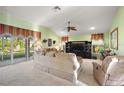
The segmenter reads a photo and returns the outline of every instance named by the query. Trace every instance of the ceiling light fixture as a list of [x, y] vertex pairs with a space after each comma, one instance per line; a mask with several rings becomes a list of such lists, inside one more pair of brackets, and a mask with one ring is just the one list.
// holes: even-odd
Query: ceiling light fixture
[[53, 8], [56, 13], [58, 11], [62, 9], [58, 6], [56, 6]]
[[61, 30], [61, 34], [64, 34], [63, 30], [62, 32]]
[[95, 27], [93, 25], [91, 28], [90, 26], [90, 30], [95, 30]]

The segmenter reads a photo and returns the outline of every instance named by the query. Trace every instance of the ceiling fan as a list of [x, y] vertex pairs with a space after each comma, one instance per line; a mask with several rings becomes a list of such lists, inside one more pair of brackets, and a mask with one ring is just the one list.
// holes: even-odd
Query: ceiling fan
[[53, 7], [53, 10], [56, 12], [60, 11], [62, 9], [58, 6], [54, 6], [56, 7]]
[[68, 32], [73, 31], [77, 31], [76, 27], [74, 26], [69, 25], [72, 23], [69, 21], [68, 20], [67, 26], [67, 30]]

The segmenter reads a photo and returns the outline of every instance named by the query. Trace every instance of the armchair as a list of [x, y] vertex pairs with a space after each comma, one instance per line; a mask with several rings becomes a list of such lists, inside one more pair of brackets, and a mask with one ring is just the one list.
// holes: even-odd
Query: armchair
[[97, 63], [93, 62], [93, 72], [94, 78], [99, 84], [100, 85], [116, 85], [116, 86], [120, 85], [124, 85], [124, 56], [115, 56], [117, 57], [113, 56], [107, 56], [103, 61], [102, 65], [101, 65]]

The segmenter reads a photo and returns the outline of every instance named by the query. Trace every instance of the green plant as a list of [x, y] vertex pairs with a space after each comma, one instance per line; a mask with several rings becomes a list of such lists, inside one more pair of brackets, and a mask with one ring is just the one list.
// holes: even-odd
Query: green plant
[[104, 47], [100, 47], [99, 52], [101, 53], [106, 49]]
[[25, 52], [23, 51], [21, 52], [15, 52], [14, 54], [14, 58], [26, 57], [25, 56]]

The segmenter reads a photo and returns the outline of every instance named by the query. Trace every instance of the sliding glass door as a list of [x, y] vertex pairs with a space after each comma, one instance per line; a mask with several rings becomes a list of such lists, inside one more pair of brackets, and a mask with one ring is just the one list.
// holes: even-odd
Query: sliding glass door
[[21, 62], [26, 62], [28, 60], [33, 58], [34, 50], [34, 42], [33, 38], [26, 38], [22, 36], [21, 38], [21, 36], [17, 37], [13, 36], [9, 34], [4, 34], [0, 36], [0, 66], [8, 65], [11, 64]]
[[9, 35], [4, 35], [0, 37], [0, 62], [4, 62], [11, 63], [11, 53], [12, 39], [11, 41], [12, 37]]
[[34, 50], [34, 42], [33, 38], [28, 38], [28, 48], [29, 56], [28, 54], [29, 59], [32, 59], [33, 58]]
[[26, 42], [25, 44], [26, 40], [26, 39], [22, 37], [17, 37], [14, 39], [13, 46], [13, 53], [14, 59], [14, 63], [19, 62], [25, 61], [26, 59]]

